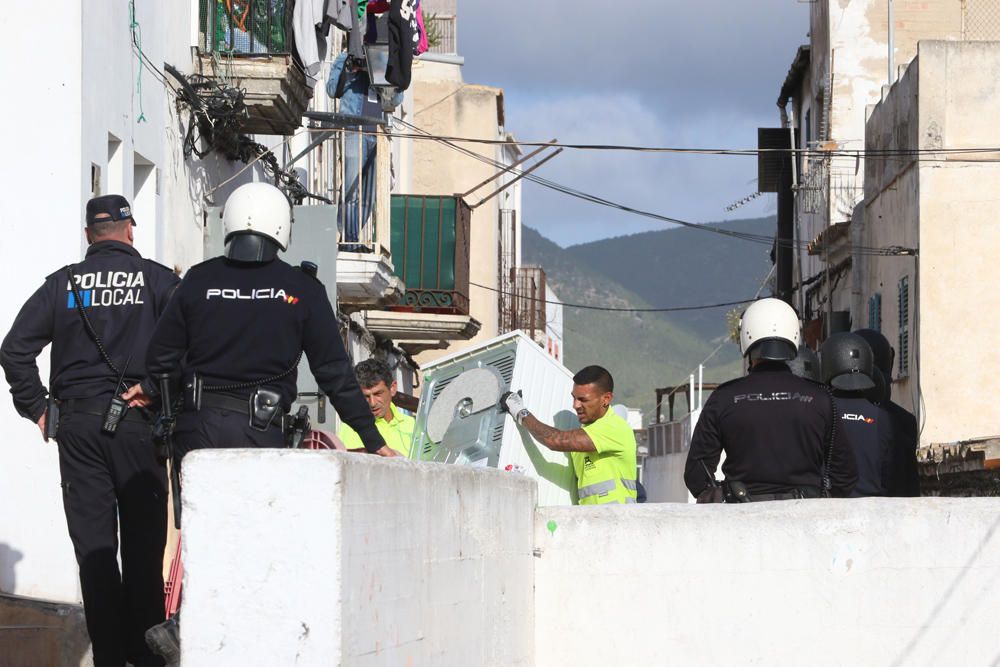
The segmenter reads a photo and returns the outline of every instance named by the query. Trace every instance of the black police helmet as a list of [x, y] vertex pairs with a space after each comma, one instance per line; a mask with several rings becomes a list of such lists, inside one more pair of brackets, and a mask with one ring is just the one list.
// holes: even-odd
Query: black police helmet
[[873, 369], [873, 379], [875, 386], [864, 392], [864, 397], [874, 404], [879, 405], [886, 403], [890, 400], [890, 385], [884, 373], [876, 365]]
[[832, 334], [823, 344], [820, 349], [820, 357], [823, 382], [837, 389], [848, 391], [866, 391], [876, 386], [872, 378], [874, 371], [873, 353], [868, 343], [859, 335], [844, 332]]
[[820, 382], [820, 366], [819, 359], [815, 352], [806, 346], [802, 344], [798, 349], [797, 356], [792, 360], [787, 363], [793, 374], [816, 382]]
[[889, 342], [883, 334], [877, 330], [865, 328], [857, 330], [853, 333], [864, 338], [871, 348], [873, 355], [874, 364], [885, 375], [887, 379], [891, 376], [894, 354], [894, 350]]

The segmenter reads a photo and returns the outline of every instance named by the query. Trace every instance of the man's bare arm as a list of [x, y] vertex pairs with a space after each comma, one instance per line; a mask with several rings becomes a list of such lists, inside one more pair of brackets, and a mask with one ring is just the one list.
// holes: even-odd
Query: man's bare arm
[[521, 423], [538, 441], [551, 450], [567, 452], [575, 451], [580, 452], [596, 451], [593, 441], [583, 429], [561, 430], [544, 424], [532, 415], [528, 414], [523, 419]]

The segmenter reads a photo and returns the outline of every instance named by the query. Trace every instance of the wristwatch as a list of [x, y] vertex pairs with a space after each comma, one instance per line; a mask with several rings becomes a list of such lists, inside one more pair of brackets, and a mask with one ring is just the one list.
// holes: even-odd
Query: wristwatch
[[526, 416], [530, 415], [530, 410], [524, 408], [519, 411], [515, 417], [516, 423], [521, 424], [523, 420]]

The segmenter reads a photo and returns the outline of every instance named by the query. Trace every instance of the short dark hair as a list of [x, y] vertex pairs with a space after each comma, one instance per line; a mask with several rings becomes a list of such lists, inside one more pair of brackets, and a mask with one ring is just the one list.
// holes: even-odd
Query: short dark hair
[[367, 389], [375, 386], [380, 382], [384, 382], [386, 387], [390, 387], [394, 380], [392, 372], [386, 362], [380, 359], [371, 358], [358, 363], [355, 367], [355, 375], [360, 386]]
[[582, 385], [593, 384], [604, 393], [610, 393], [614, 391], [614, 382], [612, 376], [605, 368], [595, 365], [590, 365], [580, 370], [573, 378], [573, 382], [578, 385]]
[[106, 219], [101, 219], [88, 226], [91, 233], [94, 238], [101, 238], [118, 234], [131, 224], [131, 219], [116, 221], [109, 217]]

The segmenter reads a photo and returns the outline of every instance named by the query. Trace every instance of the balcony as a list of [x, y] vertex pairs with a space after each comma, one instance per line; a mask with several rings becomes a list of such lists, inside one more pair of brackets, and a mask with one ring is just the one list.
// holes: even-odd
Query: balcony
[[544, 348], [547, 342], [546, 277], [544, 270], [537, 266], [511, 267], [509, 281], [503, 287], [501, 298], [502, 325], [505, 331], [520, 330]]
[[400, 303], [388, 307], [383, 313], [368, 313], [368, 328], [394, 338], [401, 344], [412, 343], [409, 347], [435, 348], [434, 341], [467, 340], [478, 334], [480, 323], [469, 315], [469, 256], [471, 208], [459, 196], [393, 195], [391, 207], [391, 252], [396, 274], [406, 287]]
[[200, 0], [199, 25], [199, 43], [194, 63], [194, 71], [227, 86], [243, 90], [248, 116], [240, 129], [247, 134], [291, 135], [301, 126], [303, 115], [312, 97], [312, 86], [302, 69], [291, 56], [292, 41], [289, 21], [293, 3], [284, 0]]
[[[342, 308], [349, 311], [385, 307], [398, 302], [403, 297], [404, 285], [394, 269], [390, 244], [390, 148], [388, 135], [377, 118], [370, 123], [350, 125], [351, 131], [336, 132], [332, 141], [332, 182], [337, 183], [338, 223], [339, 231], [337, 273], [338, 292]], [[347, 121], [342, 118], [334, 122], [340, 125]]]

